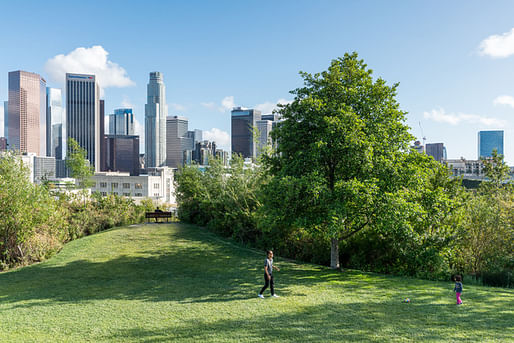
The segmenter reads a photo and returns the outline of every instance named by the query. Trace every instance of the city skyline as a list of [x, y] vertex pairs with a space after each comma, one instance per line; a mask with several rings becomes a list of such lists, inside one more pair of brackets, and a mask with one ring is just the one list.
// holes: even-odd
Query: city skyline
[[[444, 143], [449, 158], [477, 159], [477, 132], [491, 130], [504, 130], [505, 161], [514, 166], [514, 111], [513, 24], [510, 17], [514, 4], [507, 1], [496, 2], [494, 6], [477, 1], [410, 3], [372, 1], [365, 3], [295, 1], [250, 3], [219, 2], [215, 4], [201, 1], [195, 4], [173, 3], [130, 4], [122, 6], [116, 1], [104, 5], [100, 14], [94, 3], [67, 5], [53, 0], [48, 3], [28, 3], [24, 12], [42, 15], [46, 30], [60, 33], [56, 37], [33, 40], [41, 26], [29, 21], [15, 33], [2, 35], [0, 43], [5, 49], [0, 57], [0, 101], [7, 101], [7, 73], [14, 70], [25, 70], [40, 74], [50, 87], [64, 89], [65, 72], [96, 74], [101, 85], [107, 114], [120, 107], [132, 107], [135, 118], [135, 134], [141, 136], [141, 149], [145, 146], [144, 122], [148, 72], [161, 71], [165, 77], [169, 109], [166, 116], [188, 116], [190, 127], [201, 129], [205, 138], [230, 151], [230, 110], [237, 105], [269, 113], [277, 102], [292, 101], [289, 91], [301, 86], [300, 70], [311, 73], [321, 72], [327, 68], [331, 60], [355, 50], [374, 72], [374, 77], [383, 77], [389, 85], [399, 81], [398, 100], [402, 109], [408, 112], [407, 123], [418, 140], [425, 136], [427, 143]], [[64, 25], [63, 18], [78, 14], [92, 18], [86, 31], [79, 25]], [[115, 30], [105, 25], [115, 13], [132, 24]], [[3, 32], [8, 32], [16, 18], [5, 17], [0, 25]], [[1, 3], [6, 12], [15, 12], [20, 5], [15, 3]], [[247, 26], [236, 25], [243, 18], [256, 24]], [[32, 46], [38, 54], [27, 53], [24, 46]]]

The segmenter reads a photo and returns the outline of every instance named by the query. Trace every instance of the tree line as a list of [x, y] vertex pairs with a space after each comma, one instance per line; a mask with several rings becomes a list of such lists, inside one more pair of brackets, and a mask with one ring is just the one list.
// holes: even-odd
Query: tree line
[[451, 177], [448, 168], [426, 155], [411, 151], [409, 144], [413, 139], [405, 123], [406, 113], [402, 111], [396, 99], [398, 84], [389, 85], [381, 78], [373, 79], [371, 69], [355, 53], [333, 60], [327, 71], [314, 74], [300, 72], [305, 85], [292, 91], [294, 102], [279, 107], [281, 120], [272, 133], [273, 147], [263, 152], [257, 166], [247, 167], [239, 156], [234, 157], [227, 169], [214, 159], [203, 173], [193, 165], [183, 167], [175, 178], [180, 220], [205, 226], [241, 242], [266, 249], [271, 248], [283, 256], [329, 265], [333, 268], [348, 267], [372, 271], [430, 278], [446, 278], [453, 274], [470, 274], [490, 285], [513, 286], [514, 249], [514, 186], [507, 182], [508, 170], [502, 157], [494, 153], [493, 158], [484, 160], [487, 179], [477, 190], [469, 191], [463, 187], [461, 179]]

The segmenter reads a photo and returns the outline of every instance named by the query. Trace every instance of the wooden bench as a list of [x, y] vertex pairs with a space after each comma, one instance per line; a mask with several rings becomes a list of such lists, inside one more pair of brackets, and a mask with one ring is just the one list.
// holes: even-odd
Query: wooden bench
[[155, 218], [155, 222], [158, 222], [158, 219], [161, 218], [166, 218], [166, 222], [168, 222], [169, 218], [172, 218], [172, 212], [166, 212], [162, 211], [164, 212], [146, 212], [144, 217], [148, 219]]

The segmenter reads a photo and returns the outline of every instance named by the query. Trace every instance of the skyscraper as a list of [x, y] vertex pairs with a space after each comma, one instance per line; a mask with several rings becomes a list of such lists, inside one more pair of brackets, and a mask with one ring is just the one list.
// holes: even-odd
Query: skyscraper
[[168, 116], [166, 123], [166, 145], [167, 149], [166, 154], [166, 166], [174, 168], [177, 168], [183, 165], [184, 159], [184, 150], [192, 150], [194, 143], [194, 138], [188, 136], [188, 119], [180, 116]]
[[166, 119], [168, 110], [166, 104], [165, 87], [162, 73], [158, 72], [151, 72], [149, 82], [147, 88], [147, 103], [145, 106], [145, 167], [147, 168], [164, 166], [166, 160]]
[[503, 147], [504, 139], [504, 130], [499, 130], [497, 131], [478, 131], [478, 158], [485, 157], [492, 157], [492, 152], [495, 148], [500, 156], [504, 154], [504, 145]]
[[94, 167], [96, 172], [100, 170], [101, 133], [100, 103], [99, 96], [99, 87], [95, 75], [74, 74], [66, 73], [66, 127], [67, 139], [72, 138], [76, 140], [82, 148], [86, 150], [87, 154], [87, 158]]
[[129, 135], [105, 135], [106, 143], [106, 171], [112, 171], [129, 172], [131, 176], [139, 176], [139, 136]]
[[255, 158], [257, 155], [257, 144], [254, 144], [254, 130], [257, 126], [257, 121], [261, 119], [261, 112], [254, 109], [246, 109], [239, 107], [235, 107], [231, 112], [231, 140], [232, 152], [240, 154], [245, 158]]
[[258, 132], [258, 136], [256, 156], [258, 157], [263, 151], [266, 146], [271, 146], [271, 138], [270, 134], [272, 130], [273, 126], [273, 121], [271, 120], [258, 120], [256, 121], [256, 125]]
[[21, 152], [29, 152], [44, 156], [46, 155], [46, 99], [46, 81], [39, 74], [22, 71], [9, 72], [9, 77], [8, 123], [8, 141], [11, 149], [19, 150]]
[[60, 159], [64, 159], [65, 155], [65, 151], [64, 147], [66, 146], [64, 138], [65, 138], [65, 124], [64, 112], [61, 89], [46, 87], [46, 120], [47, 124], [46, 129], [46, 144], [47, 150], [46, 155]]
[[131, 108], [120, 108], [114, 110], [114, 114], [109, 114], [109, 135], [134, 135], [134, 117], [133, 112]]
[[427, 155], [432, 156], [436, 161], [441, 162], [447, 159], [446, 148], [444, 147], [444, 143], [427, 143], [425, 147], [425, 151]]

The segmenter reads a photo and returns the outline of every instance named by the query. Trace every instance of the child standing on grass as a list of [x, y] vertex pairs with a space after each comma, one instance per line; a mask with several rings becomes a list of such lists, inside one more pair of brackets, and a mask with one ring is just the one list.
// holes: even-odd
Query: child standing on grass
[[260, 298], [264, 298], [263, 293], [266, 289], [269, 285], [270, 286], [271, 294], [274, 298], [279, 296], [275, 294], [274, 289], [273, 269], [279, 271], [281, 270], [277, 267], [273, 265], [273, 253], [270, 249], [267, 253], [267, 259], [265, 260], [264, 267], [264, 274], [265, 284], [261, 290], [258, 295]]
[[462, 293], [463, 289], [463, 286], [461, 280], [462, 280], [460, 275], [456, 275], [458, 276], [455, 276], [455, 283], [454, 292], [456, 292], [456, 295], [457, 305], [461, 305], [462, 303], [462, 301], [460, 297]]

